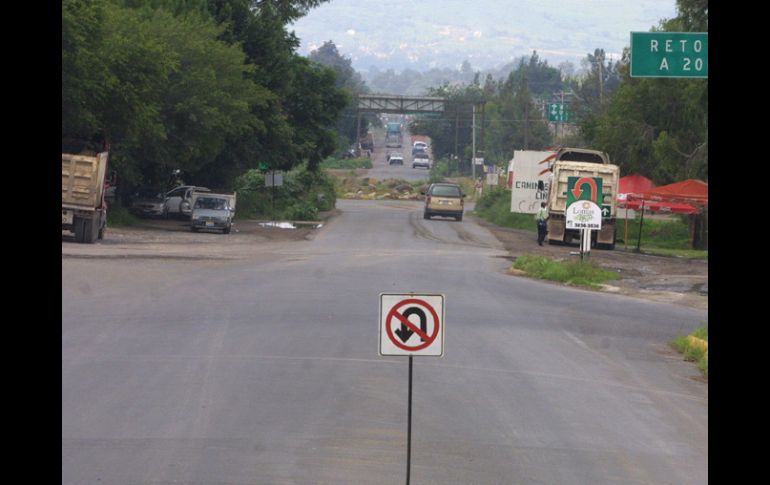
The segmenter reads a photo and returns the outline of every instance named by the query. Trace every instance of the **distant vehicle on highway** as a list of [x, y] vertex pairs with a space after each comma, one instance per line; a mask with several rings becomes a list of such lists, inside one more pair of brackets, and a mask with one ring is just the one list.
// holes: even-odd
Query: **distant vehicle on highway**
[[394, 155], [391, 155], [388, 161], [389, 165], [404, 165], [403, 155], [398, 155], [392, 154]]
[[451, 183], [433, 183], [429, 187], [426, 193], [424, 212], [424, 219], [429, 219], [434, 216], [454, 217], [458, 221], [462, 221], [464, 206], [464, 199], [465, 195], [459, 185]]
[[414, 156], [413, 161], [412, 168], [422, 168], [431, 169], [431, 161], [426, 153], [420, 153]]

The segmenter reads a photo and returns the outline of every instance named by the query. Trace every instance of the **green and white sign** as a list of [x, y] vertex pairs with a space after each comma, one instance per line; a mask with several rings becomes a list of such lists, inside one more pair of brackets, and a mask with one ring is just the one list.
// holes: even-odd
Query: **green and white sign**
[[566, 229], [575, 229], [600, 230], [602, 223], [602, 212], [598, 205], [592, 201], [586, 200], [578, 200], [568, 206], [566, 216]]
[[601, 177], [583, 177], [573, 176], [568, 178], [567, 182], [567, 198], [566, 205], [569, 206], [576, 201], [581, 200], [588, 200], [597, 204], [600, 202], [602, 193], [602, 185], [603, 181]]
[[565, 105], [561, 103], [550, 103], [548, 109], [548, 117], [549, 121], [554, 122], [566, 122], [570, 121], [570, 114]]
[[631, 77], [678, 78], [708, 78], [708, 33], [699, 32], [695, 33], [679, 32], [631, 32], [631, 64], [630, 73]]

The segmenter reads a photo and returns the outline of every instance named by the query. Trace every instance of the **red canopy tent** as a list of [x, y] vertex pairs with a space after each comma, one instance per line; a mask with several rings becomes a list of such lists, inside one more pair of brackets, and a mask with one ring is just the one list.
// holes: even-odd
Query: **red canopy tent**
[[699, 206], [708, 206], [708, 184], [702, 181], [693, 179], [683, 181], [660, 187], [644, 192], [641, 196], [644, 200], [673, 202], [680, 203], [691, 204]]
[[619, 207], [636, 210], [640, 210], [643, 202], [645, 210], [652, 212], [663, 212], [689, 214], [694, 214], [698, 212], [698, 208], [688, 203], [700, 199], [703, 193], [699, 184], [706, 185], [706, 201], [707, 199], [707, 185], [702, 182], [695, 180], [690, 180], [656, 188], [651, 180], [639, 174], [634, 174], [620, 178], [618, 195]]
[[639, 194], [655, 188], [655, 184], [648, 178], [639, 174], [633, 174], [620, 178], [619, 182], [618, 199], [622, 200], [626, 199], [627, 194]]
[[[708, 184], [699, 180], [689, 179], [683, 181], [651, 189], [638, 194], [628, 194], [625, 206], [629, 208], [636, 208], [640, 206], [644, 209], [652, 211], [683, 213], [691, 215], [691, 228], [693, 246], [696, 246], [696, 233], [699, 229], [694, 217], [708, 207]], [[640, 225], [640, 238], [641, 236], [641, 223]], [[644, 212], [642, 210], [642, 222]]]

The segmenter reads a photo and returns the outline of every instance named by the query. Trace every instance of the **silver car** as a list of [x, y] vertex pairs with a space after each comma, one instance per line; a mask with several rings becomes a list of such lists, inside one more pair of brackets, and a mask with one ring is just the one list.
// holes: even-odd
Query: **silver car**
[[234, 196], [219, 194], [199, 194], [195, 199], [191, 215], [191, 229], [194, 233], [200, 230], [214, 230], [221, 231], [225, 234], [231, 233], [232, 221], [234, 214]]
[[192, 204], [193, 194], [197, 192], [211, 192], [209, 188], [192, 186], [181, 186], [171, 190], [165, 194], [164, 211], [163, 215], [167, 217], [171, 215], [179, 215], [185, 217], [190, 217], [192, 210]]
[[165, 201], [164, 194], [156, 188], [152, 187], [142, 187], [132, 196], [129, 208], [129, 212], [136, 216], [143, 217], [164, 216]]

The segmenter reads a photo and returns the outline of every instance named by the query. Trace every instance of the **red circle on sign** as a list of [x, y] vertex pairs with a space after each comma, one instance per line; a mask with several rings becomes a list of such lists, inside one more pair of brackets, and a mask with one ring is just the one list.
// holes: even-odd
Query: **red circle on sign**
[[[386, 318], [385, 325], [387, 334], [392, 343], [403, 350], [410, 351], [415, 351], [424, 349], [433, 343], [438, 334], [440, 322], [437, 314], [433, 307], [423, 300], [415, 299], [407, 299], [394, 306], [389, 312]], [[400, 321], [395, 315], [398, 309], [408, 304], [413, 304], [422, 306], [426, 308], [434, 319], [434, 328], [431, 336], [426, 335], [426, 340], [422, 344], [412, 347], [406, 345], [400, 342], [393, 334], [391, 327], [391, 319], [395, 318]]]

